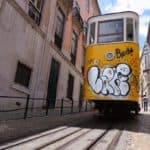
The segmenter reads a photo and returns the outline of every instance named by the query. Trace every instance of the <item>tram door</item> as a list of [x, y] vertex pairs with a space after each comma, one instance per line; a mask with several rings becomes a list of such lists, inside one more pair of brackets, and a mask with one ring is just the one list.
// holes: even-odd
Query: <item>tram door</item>
[[60, 66], [59, 62], [54, 59], [52, 59], [51, 67], [50, 72], [48, 87], [47, 98], [47, 103], [48, 107], [53, 108], [55, 107], [56, 95], [57, 89], [57, 85], [59, 74], [59, 70]]

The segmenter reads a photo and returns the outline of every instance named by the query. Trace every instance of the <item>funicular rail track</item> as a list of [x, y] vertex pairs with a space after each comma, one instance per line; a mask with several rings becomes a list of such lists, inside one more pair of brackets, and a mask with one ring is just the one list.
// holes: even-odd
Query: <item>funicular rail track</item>
[[1, 146], [0, 145], [0, 149], [14, 150], [16, 149], [21, 150], [25, 149], [32, 150], [51, 150], [49, 149], [56, 150], [77, 150], [75, 149], [82, 150], [97, 150], [101, 149], [106, 150], [110, 150], [115, 149], [115, 147], [119, 140], [122, 133], [123, 129], [122, 127], [117, 128], [113, 128], [113, 126], [109, 126], [103, 129], [91, 128], [85, 128], [77, 127], [69, 126], [71, 127], [65, 126], [63, 126], [58, 128], [44, 132], [34, 136], [27, 138], [11, 143]]

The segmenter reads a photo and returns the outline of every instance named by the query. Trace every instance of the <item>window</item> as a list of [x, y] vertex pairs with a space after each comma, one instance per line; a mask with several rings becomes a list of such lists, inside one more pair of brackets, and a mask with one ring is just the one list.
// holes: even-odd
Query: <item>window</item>
[[55, 43], [58, 48], [61, 49], [62, 45], [63, 37], [63, 33], [64, 27], [65, 17], [63, 13], [59, 7], [57, 14], [56, 23], [55, 38]]
[[82, 106], [83, 100], [83, 87], [81, 83], [80, 85], [80, 89], [79, 102], [79, 106]]
[[78, 38], [77, 40], [77, 36], [75, 32], [73, 32], [72, 37], [71, 50], [71, 60], [72, 64], [74, 64], [75, 66], [76, 58], [77, 44]]
[[113, 20], [101, 22], [98, 23], [98, 43], [116, 42], [124, 41], [123, 40], [123, 19], [119, 19], [117, 20]]
[[134, 40], [133, 27], [133, 19], [128, 18], [126, 22], [127, 22], [126, 27], [126, 34], [127, 32], [126, 36], [127, 34], [126, 40], [129, 41], [133, 41]]
[[148, 55], [145, 55], [145, 69], [148, 69]]
[[85, 48], [83, 46], [82, 55], [82, 66], [81, 64], [82, 70], [82, 75], [84, 73], [84, 69], [85, 59]]
[[78, 10], [76, 11], [80, 12], [80, 8], [76, 0], [75, 2], [75, 6], [74, 7]]
[[83, 33], [84, 37], [87, 37], [87, 31], [88, 27], [87, 22], [84, 21], [83, 24]]
[[79, 93], [80, 91], [79, 100], [81, 100], [83, 99], [83, 87], [81, 83], [80, 85], [80, 89]]
[[52, 59], [52, 60], [50, 68], [50, 72], [48, 85], [47, 96], [47, 105], [51, 107], [52, 108], [56, 107], [55, 106], [56, 97], [57, 93], [57, 89], [59, 76], [60, 64], [58, 61], [53, 58]]
[[89, 44], [93, 44], [95, 41], [95, 23], [91, 23], [93, 24], [90, 24], [90, 33], [89, 40]]
[[69, 73], [68, 81], [67, 94], [67, 98], [71, 99], [72, 100], [73, 91], [74, 81], [74, 77], [70, 74]]
[[135, 21], [135, 39], [137, 43], [138, 41], [138, 23], [136, 19]]
[[29, 67], [25, 65], [20, 62], [18, 62], [17, 67], [15, 78], [15, 82], [20, 84], [26, 87], [30, 86], [29, 85], [29, 83], [31, 75], [31, 71], [32, 71], [30, 67], [29, 69]]
[[43, 4], [43, 0], [29, 0], [29, 8], [28, 13], [31, 18], [39, 25], [40, 24], [41, 14]]
[[86, 0], [86, 8], [89, 13], [90, 7], [90, 0]]

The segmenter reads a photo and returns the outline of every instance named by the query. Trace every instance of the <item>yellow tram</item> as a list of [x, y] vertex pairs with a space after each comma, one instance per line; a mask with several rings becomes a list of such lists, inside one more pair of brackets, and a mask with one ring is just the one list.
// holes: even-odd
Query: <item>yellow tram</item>
[[138, 39], [139, 17], [137, 13], [129, 11], [124, 12], [114, 13], [98, 16], [94, 16], [88, 19], [88, 24], [87, 45], [85, 55], [84, 85], [84, 90], [83, 94], [84, 96], [84, 100], [93, 101], [100, 112], [105, 113], [113, 112], [117, 112], [123, 110], [127, 112], [135, 111], [133, 112], [138, 113], [139, 109], [139, 79], [140, 69], [139, 50]]

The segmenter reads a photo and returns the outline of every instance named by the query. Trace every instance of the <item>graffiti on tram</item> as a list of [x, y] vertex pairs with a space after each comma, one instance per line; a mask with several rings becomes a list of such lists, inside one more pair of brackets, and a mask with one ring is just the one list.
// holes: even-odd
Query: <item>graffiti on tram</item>
[[129, 65], [122, 63], [114, 67], [113, 66], [111, 67], [100, 68], [97, 66], [93, 66], [89, 68], [88, 74], [87, 76], [89, 85], [94, 93], [99, 94], [106, 95], [123, 96], [127, 96], [130, 90], [130, 85], [128, 81], [130, 77], [131, 73], [131, 69]]

